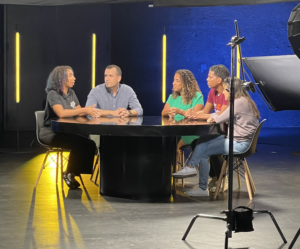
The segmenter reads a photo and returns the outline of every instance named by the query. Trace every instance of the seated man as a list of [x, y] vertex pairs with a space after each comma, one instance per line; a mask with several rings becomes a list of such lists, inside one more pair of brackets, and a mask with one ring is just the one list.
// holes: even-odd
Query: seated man
[[227, 68], [223, 65], [213, 65], [209, 70], [209, 72], [207, 80], [208, 87], [211, 88], [210, 92], [209, 92], [207, 101], [204, 107], [201, 111], [196, 112], [192, 110], [189, 110], [186, 114], [186, 116], [197, 119], [208, 119], [210, 116], [210, 114], [213, 110], [219, 115], [225, 111], [227, 109], [228, 105], [228, 101], [226, 101], [223, 93], [224, 89], [223, 85], [225, 78], [229, 77], [229, 72]]
[[110, 65], [106, 67], [104, 75], [105, 83], [100, 84], [91, 90], [89, 94], [87, 99], [86, 106], [88, 106], [96, 104], [96, 108], [100, 109], [101, 116], [118, 116], [122, 117], [135, 116], [139, 116], [143, 115], [143, 110], [139, 101], [135, 93], [131, 87], [124, 84], [120, 84], [122, 73], [121, 69], [116, 65]]
[[[207, 119], [211, 116], [210, 114], [213, 110], [219, 115], [223, 113], [227, 109], [228, 105], [228, 101], [226, 101], [223, 93], [224, 89], [223, 84], [225, 79], [229, 76], [229, 72], [227, 68], [223, 65], [215, 65], [210, 67], [207, 80], [208, 87], [212, 89], [209, 92], [207, 101], [203, 109], [203, 110], [196, 112], [192, 110], [188, 111], [185, 116], [190, 118], [197, 119]], [[211, 178], [209, 182], [209, 189], [213, 192], [215, 191], [216, 183], [218, 178], [221, 171], [223, 159], [221, 156], [211, 156], [210, 159], [210, 163], [211, 165], [209, 175]], [[220, 135], [209, 135], [205, 136], [202, 136], [198, 139], [197, 144], [208, 141], [208, 140], [213, 139]], [[225, 185], [225, 190], [227, 187]]]

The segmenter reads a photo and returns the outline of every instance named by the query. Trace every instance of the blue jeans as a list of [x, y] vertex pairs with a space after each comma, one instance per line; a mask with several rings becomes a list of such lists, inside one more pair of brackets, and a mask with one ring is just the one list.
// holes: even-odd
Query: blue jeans
[[[188, 165], [195, 167], [199, 164], [199, 187], [206, 191], [208, 182], [209, 174], [209, 157], [212, 155], [224, 155], [229, 154], [229, 139], [224, 136], [226, 135], [222, 135], [206, 142], [201, 143], [196, 146], [194, 151], [191, 157], [188, 162]], [[239, 142], [234, 141], [233, 146], [233, 153], [241, 153], [245, 151], [250, 147], [251, 141], [247, 141]]]

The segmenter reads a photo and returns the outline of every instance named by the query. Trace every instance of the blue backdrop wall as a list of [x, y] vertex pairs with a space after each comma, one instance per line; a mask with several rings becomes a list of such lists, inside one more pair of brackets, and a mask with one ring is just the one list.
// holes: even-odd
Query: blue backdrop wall
[[[209, 67], [216, 64], [223, 64], [230, 69], [230, 47], [226, 46], [230, 39], [235, 33], [234, 20], [238, 20], [242, 35], [246, 37], [246, 41], [242, 45], [243, 57], [281, 55], [294, 54], [287, 37], [287, 23], [291, 10], [300, 2], [291, 2], [288, 3], [241, 6], [204, 7], [190, 8], [149, 8], [147, 4], [142, 3], [136, 4], [122, 4], [112, 5], [111, 12], [111, 62], [120, 66], [123, 71], [123, 82], [133, 87], [137, 94], [143, 106], [145, 115], [159, 115], [163, 107], [161, 95], [161, 70], [162, 36], [165, 30], [167, 37], [167, 97], [171, 92], [174, 73], [177, 69], [188, 69], [193, 72], [204, 95], [206, 101], [209, 90], [206, 81]], [[300, 126], [300, 111], [292, 111], [273, 112], [268, 109], [257, 93], [251, 95], [257, 104], [263, 118], [267, 118], [266, 127]]]

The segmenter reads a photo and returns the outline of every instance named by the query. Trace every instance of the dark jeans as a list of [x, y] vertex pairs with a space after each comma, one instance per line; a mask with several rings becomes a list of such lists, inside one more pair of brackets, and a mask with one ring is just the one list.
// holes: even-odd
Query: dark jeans
[[[209, 176], [212, 177], [217, 177], [217, 179], [218, 179], [221, 172], [222, 165], [224, 160], [222, 155], [214, 155], [210, 157], [210, 167]], [[199, 137], [199, 139], [193, 141], [192, 144], [192, 149], [194, 150], [196, 145], [201, 143], [206, 142], [220, 136], [220, 134], [213, 134], [211, 135], [204, 135]]]
[[53, 132], [50, 127], [43, 127], [40, 131], [39, 137], [41, 142], [46, 145], [50, 146], [64, 149], [71, 150], [69, 157], [69, 160], [67, 168], [67, 173], [73, 173], [77, 176], [81, 174], [91, 174], [93, 166], [96, 147], [95, 142], [86, 137], [79, 135], [74, 134], [56, 133]]

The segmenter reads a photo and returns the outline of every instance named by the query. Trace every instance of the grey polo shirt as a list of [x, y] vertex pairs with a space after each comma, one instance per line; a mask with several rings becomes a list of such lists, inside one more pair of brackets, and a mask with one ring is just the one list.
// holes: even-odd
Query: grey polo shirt
[[63, 93], [63, 95], [58, 94], [55, 90], [48, 91], [46, 105], [45, 109], [44, 124], [45, 127], [49, 127], [51, 124], [51, 119], [58, 118], [56, 114], [53, 110], [53, 106], [57, 104], [61, 104], [64, 109], [74, 109], [79, 105], [80, 105], [77, 97], [75, 93], [72, 89], [69, 89], [68, 94]]
[[87, 99], [86, 106], [92, 106], [96, 103], [96, 108], [106, 110], [116, 110], [119, 108], [123, 108], [128, 109], [128, 106], [132, 110], [136, 110], [139, 116], [143, 115], [143, 110], [134, 90], [129, 86], [125, 84], [119, 84], [119, 87], [115, 96], [113, 96], [112, 92], [106, 87], [104, 83], [97, 86], [91, 90], [89, 94]]

